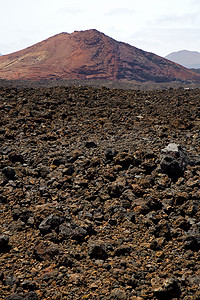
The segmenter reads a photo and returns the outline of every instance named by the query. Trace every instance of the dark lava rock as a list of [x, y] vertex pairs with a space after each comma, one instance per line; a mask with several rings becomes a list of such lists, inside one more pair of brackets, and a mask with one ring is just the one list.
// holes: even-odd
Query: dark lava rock
[[70, 166], [67, 168], [63, 169], [63, 175], [65, 175], [72, 176], [75, 171], [73, 167], [74, 166]]
[[112, 161], [115, 156], [116, 156], [118, 152], [116, 150], [112, 149], [106, 149], [105, 152], [105, 156], [106, 160], [111, 161]]
[[62, 239], [66, 239], [70, 238], [79, 241], [83, 241], [86, 236], [88, 235], [88, 231], [82, 227], [75, 224], [71, 225], [70, 223], [64, 223], [59, 226], [59, 232]]
[[168, 145], [168, 146], [162, 150], [160, 166], [161, 166], [161, 170], [165, 173], [170, 177], [176, 178], [180, 177], [183, 173], [186, 167], [189, 163], [189, 160], [186, 155], [182, 149], [180, 145], [173, 143], [169, 144]]
[[60, 257], [59, 256], [58, 262], [57, 262], [59, 266], [72, 267], [73, 263], [73, 261], [70, 257], [69, 255], [65, 254], [63, 255]]
[[18, 162], [23, 163], [24, 161], [23, 156], [15, 151], [11, 151], [13, 152], [9, 153], [8, 158], [9, 156], [9, 160], [13, 163]]
[[[26, 83], [18, 82], [19, 88], [0, 86], [0, 258], [0, 298], [39, 300], [46, 299], [124, 299], [153, 300], [176, 299], [185, 300], [190, 298], [199, 299], [200, 244], [199, 239], [200, 230], [199, 193], [200, 164], [196, 162], [200, 152], [199, 121], [199, 89], [183, 90], [185, 89], [139, 90], [130, 90], [77, 86], [70, 86], [66, 83], [52, 80], [49, 88], [39, 87], [32, 82], [27, 83], [35, 88], [19, 86]], [[160, 150], [170, 141], [177, 141], [187, 149], [187, 154], [176, 144], [167, 147], [160, 157]], [[96, 39], [85, 42], [96, 43]], [[165, 278], [178, 278], [171, 281]], [[62, 87], [57, 84], [67, 84]], [[47, 84], [41, 81], [40, 85]]]
[[187, 249], [194, 251], [199, 251], [200, 249], [200, 235], [190, 235], [186, 237], [184, 243], [184, 248]]
[[64, 223], [60, 225], [59, 228], [59, 232], [62, 237], [65, 238], [72, 236], [73, 232], [73, 228], [72, 228], [70, 223]]
[[21, 285], [23, 289], [32, 291], [35, 290], [36, 286], [36, 283], [30, 280], [24, 280], [21, 284]]
[[176, 298], [179, 298], [181, 292], [180, 289], [177, 279], [171, 278], [170, 279], [166, 279], [162, 287], [159, 288], [154, 291], [154, 295], [160, 300], [168, 300]]
[[34, 246], [33, 251], [33, 256], [37, 258], [36, 259], [40, 261], [51, 260], [55, 260], [57, 255], [58, 255], [61, 253], [57, 245], [54, 244], [50, 242], [46, 241], [37, 240]]
[[11, 275], [7, 276], [6, 276], [5, 280], [5, 284], [11, 286], [13, 286], [19, 282], [19, 281], [15, 276]]
[[108, 255], [106, 251], [106, 248], [104, 244], [101, 244], [97, 243], [99, 244], [94, 244], [90, 246], [89, 251], [89, 256], [92, 258], [99, 259], [103, 259], [103, 260], [107, 259]]
[[126, 292], [124, 290], [117, 288], [113, 290], [112, 289], [109, 299], [111, 300], [115, 300], [113, 299], [120, 300], [125, 300], [127, 299]]
[[26, 300], [38, 300], [39, 299], [37, 293], [33, 291], [29, 292], [26, 296]]
[[6, 176], [8, 180], [10, 180], [15, 178], [15, 174], [16, 174], [14, 169], [12, 167], [8, 166], [6, 167], [5, 167], [2, 169], [2, 173]]
[[49, 233], [52, 229], [56, 229], [58, 230], [59, 225], [63, 223], [64, 222], [64, 218], [61, 217], [53, 214], [50, 215], [40, 223], [39, 228], [39, 229], [42, 234], [46, 234]]
[[4, 235], [0, 235], [0, 252], [5, 252], [10, 248], [8, 244], [9, 242], [9, 237]]
[[88, 141], [85, 143], [85, 147], [88, 148], [96, 148], [97, 146], [98, 145], [94, 142], [92, 141]]
[[115, 248], [114, 254], [117, 256], [122, 256], [128, 254], [132, 253], [131, 252], [131, 248], [128, 246], [122, 246], [118, 247], [116, 250]]
[[73, 230], [72, 234], [72, 238], [78, 241], [80, 241], [84, 240], [84, 239], [88, 234], [87, 230], [86, 230], [80, 226], [78, 226]]
[[171, 239], [171, 229], [169, 225], [166, 220], [161, 220], [155, 227], [153, 231], [153, 232], [156, 238], [157, 237], [164, 237], [168, 240]]

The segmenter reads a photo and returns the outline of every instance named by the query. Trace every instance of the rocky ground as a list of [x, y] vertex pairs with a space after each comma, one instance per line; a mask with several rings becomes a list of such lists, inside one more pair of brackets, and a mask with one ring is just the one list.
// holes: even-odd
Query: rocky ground
[[24, 88], [0, 87], [0, 281], [0, 299], [14, 300], [59, 299], [159, 299], [174, 299], [195, 300], [200, 299], [200, 214], [199, 210], [200, 190], [200, 90], [173, 89], [147, 92], [102, 88], [80, 87]]

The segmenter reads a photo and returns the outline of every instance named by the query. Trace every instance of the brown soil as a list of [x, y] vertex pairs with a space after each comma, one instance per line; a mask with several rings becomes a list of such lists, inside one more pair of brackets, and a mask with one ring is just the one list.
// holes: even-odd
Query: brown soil
[[[16, 300], [25, 299], [148, 299], [200, 299], [200, 215], [199, 210], [200, 188], [200, 90], [173, 89], [147, 92], [116, 89], [82, 87], [22, 88], [0, 88], [0, 216], [0, 299]], [[179, 172], [170, 174], [161, 168], [161, 150], [171, 142], [181, 145], [188, 158], [189, 164]]]

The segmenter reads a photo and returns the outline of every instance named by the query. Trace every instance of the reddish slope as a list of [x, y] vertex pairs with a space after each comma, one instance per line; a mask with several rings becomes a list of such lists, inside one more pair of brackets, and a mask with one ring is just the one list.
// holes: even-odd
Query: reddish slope
[[0, 57], [0, 78], [7, 79], [29, 79], [33, 80], [46, 79], [86, 79], [91, 78], [117, 80], [123, 79], [128, 80], [146, 81], [149, 80], [154, 81], [189, 80], [200, 81], [200, 76], [180, 66], [154, 54], [146, 52], [124, 43], [115, 41], [115, 40], [95, 30], [89, 30], [85, 31], [76, 31], [71, 34], [63, 33], [57, 35], [25, 49], [12, 54], [6, 55]]

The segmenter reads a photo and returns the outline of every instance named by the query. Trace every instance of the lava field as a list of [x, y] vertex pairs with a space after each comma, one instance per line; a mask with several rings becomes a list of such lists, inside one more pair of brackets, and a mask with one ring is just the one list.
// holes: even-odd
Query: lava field
[[37, 88], [7, 87], [1, 86], [0, 91], [0, 299], [13, 300], [109, 299], [130, 300], [156, 299], [161, 300], [179, 299], [190, 300], [200, 299], [200, 108], [200, 89], [183, 89], [185, 88], [148, 91], [85, 87], [83, 86]]

